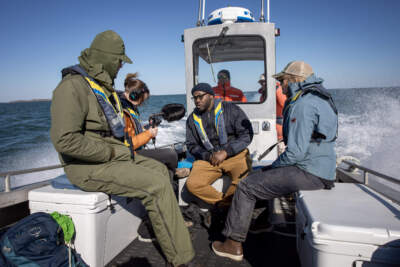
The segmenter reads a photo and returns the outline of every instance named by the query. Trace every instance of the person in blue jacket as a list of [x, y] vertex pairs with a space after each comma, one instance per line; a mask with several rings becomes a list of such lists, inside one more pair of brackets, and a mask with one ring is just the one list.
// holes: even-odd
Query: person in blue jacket
[[337, 110], [330, 94], [322, 85], [323, 80], [315, 76], [310, 65], [302, 61], [292, 61], [281, 72], [272, 76], [281, 83], [283, 92], [287, 97], [283, 113], [284, 118], [283, 127], [283, 137], [286, 149], [271, 165], [249, 175], [239, 183], [229, 210], [223, 233], [227, 238], [224, 242], [216, 241], [212, 243], [212, 248], [217, 255], [230, 258], [239, 261], [243, 258], [242, 242], [246, 239], [256, 201], [263, 200], [269, 200], [302, 190], [310, 190], [329, 189], [334, 186], [336, 162], [335, 142], [337, 137], [338, 121]]

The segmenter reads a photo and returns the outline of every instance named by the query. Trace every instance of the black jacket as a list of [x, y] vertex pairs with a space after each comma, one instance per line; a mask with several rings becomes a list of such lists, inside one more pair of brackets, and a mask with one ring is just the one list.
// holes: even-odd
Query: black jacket
[[[210, 141], [214, 147], [215, 151], [222, 150], [226, 151], [229, 157], [235, 156], [246, 148], [251, 143], [253, 136], [253, 131], [250, 120], [248, 118], [241, 108], [232, 102], [223, 102], [222, 106], [225, 125], [228, 141], [224, 146], [220, 146], [214, 123], [214, 109], [209, 112], [204, 112], [201, 117], [205, 130]], [[196, 160], [204, 160], [208, 161], [212, 152], [206, 150], [202, 142], [194, 124], [193, 113], [188, 118], [186, 124], [186, 144], [189, 152], [194, 156]]]

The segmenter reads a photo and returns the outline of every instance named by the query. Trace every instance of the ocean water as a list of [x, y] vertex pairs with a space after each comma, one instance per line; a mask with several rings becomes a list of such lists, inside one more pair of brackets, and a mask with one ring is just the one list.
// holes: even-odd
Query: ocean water
[[[399, 179], [400, 167], [398, 163], [400, 156], [400, 144], [399, 140], [400, 128], [400, 87], [394, 88], [335, 89], [330, 90], [336, 103], [339, 113], [339, 134], [336, 148], [338, 156], [353, 156], [360, 160], [362, 165]], [[0, 103], [0, 172], [27, 169], [59, 164], [58, 156], [51, 143], [49, 135], [50, 123], [50, 102], [25, 102], [21, 103]], [[185, 140], [185, 126], [186, 116], [182, 120], [170, 123], [164, 122], [160, 125], [156, 145], [160, 146]], [[141, 107], [141, 118], [145, 121], [150, 114], [159, 112], [162, 106], [168, 103], [181, 103], [186, 105], [185, 95], [174, 95], [152, 96], [146, 104]], [[12, 187], [18, 186], [36, 181], [49, 179], [63, 173], [62, 169], [57, 169], [44, 172], [15, 176], [12, 180]], [[256, 96], [251, 92], [246, 95], [249, 100]], [[3, 183], [0, 179], [0, 191], [3, 187]]]

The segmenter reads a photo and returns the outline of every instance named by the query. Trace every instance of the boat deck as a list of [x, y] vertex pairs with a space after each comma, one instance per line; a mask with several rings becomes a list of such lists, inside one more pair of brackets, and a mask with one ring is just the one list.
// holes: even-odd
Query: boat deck
[[[220, 231], [212, 230], [207, 230], [203, 225], [195, 228], [191, 229], [191, 233], [196, 254], [196, 259], [204, 265], [209, 267], [248, 266], [272, 266], [276, 267], [283, 266], [301, 267], [296, 250], [296, 239], [292, 237], [287, 237], [273, 233], [249, 234], [244, 246], [244, 260], [240, 262], [233, 261], [227, 258], [216, 256], [211, 249], [211, 244], [212, 240], [223, 240]], [[130, 266], [151, 267], [156, 267], [165, 266], [166, 262], [157, 243], [145, 243], [136, 239], [113, 260], [106, 267], [126, 267]]]

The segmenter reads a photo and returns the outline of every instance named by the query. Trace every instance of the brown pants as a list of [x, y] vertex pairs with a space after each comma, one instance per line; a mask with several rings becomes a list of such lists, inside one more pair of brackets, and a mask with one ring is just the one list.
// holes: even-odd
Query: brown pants
[[[208, 161], [198, 160], [194, 162], [191, 172], [187, 180], [186, 185], [187, 189], [194, 195], [199, 198], [208, 203], [213, 204], [226, 198], [233, 194], [240, 179], [246, 177], [251, 167], [251, 162], [248, 150], [246, 149], [234, 156], [223, 161], [219, 166], [213, 166]], [[232, 179], [232, 183], [225, 194], [216, 190], [211, 184], [224, 174], [226, 174]]]

